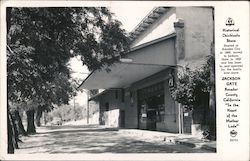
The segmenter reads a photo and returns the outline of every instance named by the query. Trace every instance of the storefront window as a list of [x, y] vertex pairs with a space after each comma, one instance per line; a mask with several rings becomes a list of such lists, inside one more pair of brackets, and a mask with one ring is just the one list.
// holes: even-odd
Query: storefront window
[[154, 130], [156, 127], [156, 122], [163, 122], [164, 120], [165, 111], [164, 92], [164, 83], [162, 82], [157, 84], [138, 90], [138, 96], [139, 114], [139, 123], [141, 123], [143, 127], [147, 129]]
[[158, 105], [157, 112], [156, 116], [157, 114], [157, 122], [164, 122], [165, 108], [164, 104], [160, 104], [162, 105]]

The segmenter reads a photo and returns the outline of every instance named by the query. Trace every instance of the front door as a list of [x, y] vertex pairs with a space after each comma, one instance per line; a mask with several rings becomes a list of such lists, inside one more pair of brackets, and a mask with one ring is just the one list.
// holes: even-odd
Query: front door
[[183, 133], [186, 133], [191, 134], [191, 130], [192, 120], [192, 112], [188, 110], [183, 110]]
[[148, 130], [156, 130], [156, 110], [154, 109], [148, 109], [147, 114], [147, 125], [146, 126]]

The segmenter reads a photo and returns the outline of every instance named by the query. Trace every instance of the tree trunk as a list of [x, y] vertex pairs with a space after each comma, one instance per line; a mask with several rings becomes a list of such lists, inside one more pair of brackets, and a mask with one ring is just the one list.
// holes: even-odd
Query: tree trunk
[[11, 21], [10, 23], [11, 16], [11, 12], [12, 8], [11, 7], [7, 7], [6, 12], [6, 16], [7, 22], [6, 20], [7, 24], [7, 33], [8, 33], [11, 26]]
[[26, 136], [27, 136], [27, 134], [25, 130], [23, 125], [22, 120], [21, 118], [18, 110], [17, 110], [14, 112], [15, 116], [15, 117], [17, 121], [19, 134]]
[[26, 110], [27, 118], [27, 134], [32, 134], [36, 133], [36, 131], [34, 121], [34, 116], [35, 110], [28, 110], [27, 112]]
[[36, 114], [36, 124], [39, 128], [41, 125], [41, 124], [40, 120], [42, 116], [42, 114], [43, 112], [41, 108], [38, 108]]
[[7, 120], [8, 134], [8, 153], [10, 154], [14, 154], [14, 150], [13, 137], [13, 132], [11, 123], [10, 119], [9, 110], [7, 112]]
[[48, 124], [47, 123], [47, 121], [46, 117], [47, 113], [46, 110], [43, 114], [45, 115], [43, 115], [44, 125]]
[[14, 140], [14, 147], [17, 149], [19, 149], [18, 143], [19, 139], [18, 137], [19, 135], [16, 124], [16, 121], [15, 116], [14, 118], [12, 114], [10, 114], [11, 121], [14, 134], [13, 132], [14, 136], [13, 135]]

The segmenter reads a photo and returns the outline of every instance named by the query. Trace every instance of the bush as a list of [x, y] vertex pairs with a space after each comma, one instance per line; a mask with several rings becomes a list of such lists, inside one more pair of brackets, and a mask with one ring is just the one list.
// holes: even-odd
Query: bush
[[[196, 68], [192, 70], [186, 66], [182, 71], [177, 74], [177, 80], [175, 86], [171, 89], [171, 95], [174, 100], [182, 104], [185, 109], [192, 110], [193, 117], [193, 124], [200, 124], [205, 127], [208, 126], [210, 131], [209, 132], [211, 138], [215, 138], [215, 111], [211, 111], [209, 102], [211, 93], [216, 94], [211, 92], [214, 87], [214, 83], [211, 79], [211, 76], [214, 76], [214, 69], [214, 57], [209, 55], [205, 64], [203, 64], [200, 68]], [[214, 104], [210, 106], [215, 106]]]
[[182, 72], [178, 73], [177, 78], [176, 84], [173, 89], [172, 87], [171, 94], [174, 100], [191, 109], [198, 108], [201, 102], [203, 102], [205, 98], [203, 97], [208, 97], [212, 85], [210, 79], [210, 64], [212, 57], [208, 57], [206, 64], [203, 65], [199, 68], [193, 69], [195, 70], [190, 70], [187, 66], [183, 68]]
[[65, 122], [75, 120], [79, 120], [83, 119], [83, 107], [76, 103], [75, 106], [75, 107], [72, 105], [63, 105], [53, 109], [52, 111], [48, 113], [47, 118], [48, 122], [52, 122], [53, 120], [57, 120], [58, 118], [63, 122]]

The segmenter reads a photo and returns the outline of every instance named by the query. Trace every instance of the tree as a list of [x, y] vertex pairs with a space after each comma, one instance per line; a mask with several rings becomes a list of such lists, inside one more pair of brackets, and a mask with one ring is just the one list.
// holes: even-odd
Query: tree
[[[7, 151], [8, 153], [13, 154], [14, 152], [14, 140], [16, 139], [13, 139], [14, 134], [13, 133], [13, 128], [12, 128], [10, 116], [9, 109], [7, 111], [7, 125], [8, 139], [8, 147]], [[9, 106], [8, 104], [7, 106]]]
[[53, 121], [53, 118], [59, 118], [61, 121], [62, 122], [68, 121], [79, 120], [83, 118], [86, 118], [86, 115], [83, 114], [83, 110], [82, 106], [81, 106], [77, 103], [74, 105], [62, 105], [62, 107], [59, 107], [55, 108], [48, 113], [48, 117], [51, 117], [47, 120]]
[[[121, 24], [120, 22], [112, 18], [112, 14], [107, 8], [103, 7], [65, 8], [67, 7], [53, 8], [7, 8], [7, 64], [8, 102], [25, 104], [27, 116], [28, 120], [28, 132], [35, 133], [34, 118], [34, 110], [42, 108], [45, 105], [49, 107], [53, 107], [53, 105], [67, 104], [68, 100], [72, 95], [72, 88], [70, 80], [70, 70], [68, 66], [69, 59], [74, 56], [80, 55], [83, 64], [88, 66], [90, 70], [100, 69], [101, 67], [110, 65], [116, 60], [118, 55], [124, 53], [128, 48], [129, 40], [126, 35], [125, 31], [120, 28]], [[30, 105], [24, 102], [32, 102]]]
[[15, 103], [11, 103], [10, 101], [10, 113], [14, 119], [17, 124], [18, 134], [26, 136], [27, 134], [22, 123], [21, 117], [19, 113], [22, 112], [23, 112], [24, 109], [19, 107], [22, 105]]
[[180, 103], [186, 108], [193, 111], [193, 123], [196, 124], [208, 125], [210, 126], [210, 130], [214, 130], [213, 126], [210, 122], [215, 119], [209, 116], [215, 115], [210, 113], [209, 104], [210, 95], [213, 85], [214, 87], [214, 82], [211, 81], [211, 69], [214, 64], [214, 57], [212, 56], [208, 56], [207, 59], [206, 63], [199, 68], [194, 69], [196, 70], [191, 70], [187, 67], [184, 68], [182, 72], [180, 72], [178, 76], [178, 80], [176, 82], [176, 86], [171, 90], [171, 94], [174, 99], [175, 100]]

